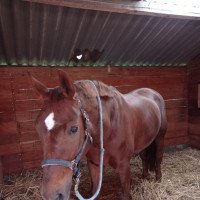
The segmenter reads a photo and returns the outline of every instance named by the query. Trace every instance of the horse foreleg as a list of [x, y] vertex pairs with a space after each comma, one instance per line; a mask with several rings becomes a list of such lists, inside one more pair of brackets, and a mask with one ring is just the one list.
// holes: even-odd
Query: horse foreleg
[[99, 165], [94, 163], [90, 161], [88, 161], [88, 168], [90, 173], [91, 185], [91, 193], [93, 194], [97, 191], [99, 180], [100, 171], [100, 167]]
[[123, 192], [123, 196], [122, 198], [123, 200], [127, 200], [131, 199], [130, 191], [131, 189], [131, 179], [130, 164], [129, 162], [125, 162], [121, 163], [118, 169], [119, 174], [122, 188]]

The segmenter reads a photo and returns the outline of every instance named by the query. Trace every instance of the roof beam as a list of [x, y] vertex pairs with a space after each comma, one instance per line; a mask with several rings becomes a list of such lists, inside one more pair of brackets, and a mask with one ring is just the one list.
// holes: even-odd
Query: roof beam
[[159, 16], [175, 18], [188, 19], [200, 20], [200, 2], [197, 1], [199, 0], [193, 0], [184, 2], [181, 0], [175, 0], [171, 1], [167, 0], [156, 1], [152, 0], [141, 1], [119, 0], [23, 0], [25, 1], [54, 5], [68, 7], [83, 9], [95, 10], [102, 11], [120, 13], [133, 14], [142, 15]]

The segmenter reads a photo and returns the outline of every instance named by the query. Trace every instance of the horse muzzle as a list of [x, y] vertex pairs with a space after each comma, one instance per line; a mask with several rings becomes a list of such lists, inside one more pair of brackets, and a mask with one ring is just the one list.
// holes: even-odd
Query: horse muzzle
[[72, 181], [72, 177], [63, 177], [63, 179], [60, 179], [59, 176], [48, 177], [47, 179], [44, 174], [43, 179], [41, 191], [42, 197], [45, 200], [69, 200], [70, 195], [71, 191]]
[[65, 191], [58, 191], [50, 193], [45, 191], [42, 191], [42, 198], [45, 200], [69, 200], [70, 194], [70, 192], [71, 186], [70, 189], [69, 189]]

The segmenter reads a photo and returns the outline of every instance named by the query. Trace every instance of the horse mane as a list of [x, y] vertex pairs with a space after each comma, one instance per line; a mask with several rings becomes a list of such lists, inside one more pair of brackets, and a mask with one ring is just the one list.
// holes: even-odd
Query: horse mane
[[[75, 84], [76, 91], [79, 93], [84, 93], [84, 94], [87, 98], [96, 97], [97, 95], [97, 94], [94, 87], [90, 81], [88, 80], [83, 80], [79, 81], [76, 81]], [[103, 97], [113, 97], [117, 94], [119, 94], [118, 90], [115, 88], [104, 83], [100, 81], [95, 81], [97, 80], [93, 81], [95, 85], [96, 86], [100, 96]]]
[[[82, 95], [88, 99], [92, 97], [96, 97], [97, 95], [96, 91], [91, 81], [87, 80], [81, 80], [79, 81], [75, 81], [74, 83], [75, 89], [77, 93]], [[93, 81], [99, 93], [100, 97], [113, 97], [118, 94], [119, 95], [121, 94], [115, 87], [107, 85], [100, 81], [95, 81], [97, 80]], [[54, 88], [49, 88], [49, 97], [51, 100], [52, 101], [58, 101], [65, 98], [60, 87], [58, 86]]]

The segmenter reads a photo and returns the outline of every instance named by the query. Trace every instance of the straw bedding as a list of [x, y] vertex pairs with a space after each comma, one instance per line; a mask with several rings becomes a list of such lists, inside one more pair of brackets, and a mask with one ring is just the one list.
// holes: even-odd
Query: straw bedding
[[[171, 152], [165, 153], [162, 166], [163, 177], [161, 183], [156, 183], [154, 180], [154, 174], [151, 174], [150, 180], [143, 180], [140, 178], [141, 174], [141, 163], [140, 158], [136, 157], [131, 160], [132, 172], [132, 187], [131, 194], [134, 200], [200, 200], [200, 151], [188, 148], [181, 151]], [[34, 170], [32, 171], [27, 171], [17, 175], [13, 175], [5, 177], [5, 185], [1, 187], [0, 194], [0, 200], [40, 200], [41, 198], [40, 194], [41, 182], [42, 173], [41, 170]], [[118, 176], [111, 168], [105, 169], [103, 185], [101, 192], [100, 200], [119, 200], [121, 195], [121, 190], [120, 181]], [[80, 190], [83, 195], [89, 197], [89, 180], [88, 171], [84, 163], [82, 168], [83, 174], [82, 174]], [[76, 199], [72, 194], [71, 199]]]

